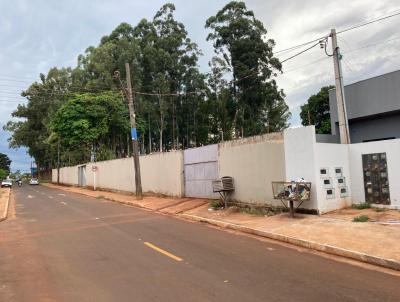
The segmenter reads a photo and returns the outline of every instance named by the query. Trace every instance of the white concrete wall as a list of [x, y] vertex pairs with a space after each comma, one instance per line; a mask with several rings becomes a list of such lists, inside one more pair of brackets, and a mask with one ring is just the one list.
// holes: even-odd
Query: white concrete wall
[[[337, 209], [349, 206], [353, 203], [365, 202], [364, 184], [362, 162], [362, 155], [365, 154], [386, 152], [387, 158], [389, 185], [390, 191], [391, 207], [396, 208], [400, 208], [400, 187], [398, 184], [400, 181], [400, 139], [346, 145], [338, 144], [316, 143], [314, 126], [288, 129], [284, 131], [286, 171], [286, 177], [287, 181], [296, 180], [303, 177], [312, 183], [312, 199], [309, 207], [316, 209], [321, 213], [325, 213]], [[332, 182], [332, 186], [335, 192], [335, 198], [331, 199], [326, 199], [326, 191], [320, 173], [320, 168], [327, 168]], [[341, 198], [338, 182], [334, 169], [337, 167], [342, 167], [348, 193], [348, 197]]]
[[389, 140], [372, 142], [353, 144], [349, 146], [351, 176], [352, 182], [352, 196], [353, 203], [365, 202], [364, 184], [362, 162], [362, 154], [379, 153], [386, 152], [387, 160], [389, 184], [390, 191], [391, 207], [400, 208], [400, 139], [395, 139], [393, 140]]
[[157, 153], [151, 155], [141, 156], [140, 159], [143, 192], [153, 192], [163, 194], [170, 196], [176, 196], [181, 197], [184, 193], [183, 166], [183, 151], [176, 151], [172, 152]]
[[94, 163], [88, 163], [86, 166], [86, 178], [87, 186], [93, 187], [93, 181], [94, 179], [92, 170], [92, 166], [96, 165], [98, 169], [96, 173], [96, 187], [106, 189], [116, 190], [130, 192], [135, 192], [135, 175], [134, 171], [133, 158], [124, 158], [112, 160], [103, 161]]
[[57, 169], [52, 169], [52, 177], [51, 181], [54, 183], [58, 182], [57, 181]]
[[303, 202], [302, 208], [314, 209], [318, 210], [318, 197], [316, 183], [316, 169], [317, 169], [315, 161], [315, 145], [316, 139], [314, 126], [309, 126], [307, 127], [291, 128], [284, 130], [285, 155], [286, 177], [286, 181], [296, 181], [302, 178], [306, 181], [311, 183], [311, 200]]
[[219, 177], [230, 176], [234, 178], [235, 190], [231, 198], [242, 202], [274, 204], [280, 202], [273, 199], [272, 187], [271, 182], [285, 180], [285, 164], [284, 147], [281, 134], [273, 134], [246, 139], [231, 141], [219, 144]]
[[[157, 153], [152, 155], [140, 156], [140, 161], [143, 192], [150, 192], [174, 196], [183, 196], [183, 151], [173, 152]], [[86, 182], [88, 187], [93, 187], [94, 181], [94, 174], [92, 170], [92, 166], [97, 165], [96, 180], [96, 187], [106, 189], [130, 192], [135, 192], [135, 178], [133, 158], [123, 158], [119, 159], [86, 164]], [[60, 168], [60, 182], [65, 184], [74, 185], [78, 185], [78, 166]], [[53, 168], [52, 175], [53, 182], [57, 182], [57, 170]]]
[[[346, 207], [351, 205], [351, 177], [350, 173], [348, 145], [323, 143], [316, 143], [314, 147], [315, 153], [315, 165], [316, 181], [314, 185], [317, 191], [318, 209], [321, 214], [334, 210]], [[331, 187], [335, 194], [333, 199], [327, 199], [326, 194], [327, 187], [325, 189], [323, 181], [325, 177], [321, 177], [320, 172], [320, 168], [327, 168], [329, 172], [327, 176], [331, 181]], [[347, 189], [347, 197], [340, 197], [340, 190], [337, 178], [335, 172], [335, 168], [342, 168], [342, 173], [345, 178], [345, 186]]]
[[[77, 185], [78, 183], [78, 166], [70, 166], [72, 167], [68, 167], [60, 168], [60, 183], [66, 184], [69, 185]], [[57, 182], [57, 169], [52, 169], [52, 182]]]

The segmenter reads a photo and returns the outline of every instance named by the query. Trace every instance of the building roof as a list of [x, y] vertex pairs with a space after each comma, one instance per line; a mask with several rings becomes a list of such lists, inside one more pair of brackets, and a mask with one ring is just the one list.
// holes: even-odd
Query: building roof
[[[375, 115], [380, 115], [400, 110], [400, 70], [391, 72], [371, 78], [359, 81], [344, 87], [346, 99], [346, 105], [347, 115], [349, 120], [363, 118]], [[331, 119], [331, 123], [333, 124], [338, 121], [336, 99], [336, 89], [329, 90], [329, 96]]]

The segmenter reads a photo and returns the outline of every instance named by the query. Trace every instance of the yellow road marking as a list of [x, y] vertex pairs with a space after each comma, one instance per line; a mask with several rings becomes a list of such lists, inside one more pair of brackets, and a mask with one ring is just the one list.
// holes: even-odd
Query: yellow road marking
[[159, 252], [160, 253], [164, 254], [164, 255], [173, 259], [177, 261], [182, 261], [183, 259], [177, 256], [173, 255], [173, 254], [166, 251], [148, 242], [144, 242], [145, 245]]

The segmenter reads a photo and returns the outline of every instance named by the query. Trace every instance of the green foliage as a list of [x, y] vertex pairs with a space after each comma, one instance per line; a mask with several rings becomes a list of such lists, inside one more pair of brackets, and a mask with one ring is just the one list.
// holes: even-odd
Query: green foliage
[[100, 154], [100, 159], [110, 159], [101, 156], [109, 150], [104, 150], [105, 142], [110, 143], [109, 138], [112, 134], [125, 133], [129, 133], [129, 121], [127, 108], [123, 102], [121, 94], [114, 92], [102, 92], [104, 93], [91, 94], [87, 93], [75, 95], [64, 104], [60, 108], [55, 114], [51, 123], [51, 129], [56, 136], [60, 138], [63, 149], [69, 150], [86, 149], [84, 153], [88, 154], [92, 148], [103, 150]]
[[[190, 38], [184, 24], [175, 19], [175, 6], [168, 2], [157, 11], [152, 19], [143, 19], [135, 26], [122, 22], [108, 35], [102, 37], [98, 45], [89, 47], [78, 58], [75, 68], [53, 68], [22, 93], [28, 100], [27, 105], [20, 105], [12, 114], [16, 119], [8, 122], [4, 129], [12, 132], [10, 146], [16, 148], [25, 146], [41, 170], [55, 168], [59, 149], [62, 165], [78, 164], [90, 160], [90, 152], [95, 149], [97, 160], [109, 159], [129, 156], [132, 152], [129, 121], [126, 105], [122, 102], [121, 85], [126, 85], [125, 62], [130, 63], [133, 90], [140, 93], [134, 93], [139, 146], [142, 153], [194, 147], [231, 139], [235, 137], [252, 135], [281, 130], [288, 126], [289, 113], [282, 90], [278, 89], [275, 78], [281, 67], [279, 60], [273, 56], [274, 40], [264, 38], [267, 32], [262, 23], [254, 17], [253, 12], [248, 10], [243, 2], [231, 2], [215, 15], [207, 20], [206, 27], [211, 30], [208, 40], [213, 41], [217, 56], [210, 63], [211, 73], [206, 75], [198, 70], [198, 60], [202, 54], [197, 45]], [[113, 76], [117, 70], [120, 75], [121, 82]], [[235, 81], [227, 81], [229, 73]]]
[[315, 125], [316, 133], [321, 134], [331, 134], [330, 108], [329, 101], [329, 90], [335, 87], [332, 86], [324, 86], [316, 95], [312, 95], [308, 100], [307, 103], [301, 106], [301, 111], [300, 116], [302, 121], [302, 125], [307, 125], [311, 124]]
[[20, 179], [22, 178], [22, 174], [20, 170], [15, 171], [17, 172], [11, 173], [10, 172], [10, 177], [13, 179]]
[[8, 172], [10, 171], [10, 167], [11, 161], [7, 155], [2, 153], [0, 153], [0, 169], [2, 169]]
[[0, 168], [0, 180], [2, 180], [6, 178], [8, 176], [9, 172], [7, 170]]
[[11, 148], [16, 148], [23, 146], [28, 148], [29, 155], [35, 158], [39, 168], [51, 166], [51, 162], [55, 157], [56, 151], [56, 147], [49, 144], [48, 139], [51, 133], [49, 129], [50, 120], [52, 116], [62, 104], [66, 101], [71, 83], [71, 68], [61, 69], [53, 68], [48, 71], [47, 77], [43, 74], [40, 75], [40, 82], [35, 82], [26, 90], [21, 94], [28, 99], [28, 103], [23, 105], [18, 105], [17, 109], [11, 115], [19, 120], [15, 121], [9, 121], [3, 128], [13, 133], [8, 142]]
[[275, 79], [276, 74], [281, 71], [281, 64], [277, 58], [273, 56], [274, 39], [266, 39], [267, 31], [260, 20], [255, 18], [254, 13], [246, 8], [245, 3], [233, 1], [226, 5], [216, 15], [209, 18], [206, 22], [206, 27], [211, 30], [206, 40], [212, 40], [217, 55], [219, 55], [220, 62], [224, 61], [228, 69], [232, 73], [233, 79], [230, 96], [233, 101], [231, 105], [232, 115], [232, 126], [236, 136], [246, 136], [282, 130], [288, 126], [287, 122], [290, 116], [289, 109], [284, 100], [284, 92], [278, 89]]
[[371, 208], [371, 205], [369, 203], [363, 202], [364, 203], [360, 203], [352, 204], [352, 208], [362, 210], [362, 209], [366, 209]]
[[222, 202], [220, 201], [222, 200], [210, 200], [209, 203], [209, 207], [215, 210], [217, 210], [224, 206]]
[[365, 215], [361, 215], [359, 216], [358, 216], [354, 218], [353, 217], [353, 222], [368, 222], [370, 220], [369, 216]]

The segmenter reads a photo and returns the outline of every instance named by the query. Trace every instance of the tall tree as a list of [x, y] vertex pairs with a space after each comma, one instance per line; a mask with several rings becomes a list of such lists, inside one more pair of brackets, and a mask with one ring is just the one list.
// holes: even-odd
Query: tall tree
[[331, 134], [330, 108], [329, 103], [329, 90], [335, 87], [333, 86], [326, 86], [321, 88], [317, 94], [310, 96], [306, 103], [299, 108], [301, 109], [300, 116], [302, 121], [302, 125], [315, 125], [316, 133], [321, 134]]
[[11, 161], [7, 155], [3, 153], [0, 153], [0, 169], [2, 169], [8, 172], [10, 171], [10, 167]]
[[109, 159], [114, 156], [114, 151], [110, 154], [108, 149], [103, 147], [113, 145], [110, 139], [114, 134], [123, 135], [129, 132], [128, 110], [122, 100], [122, 95], [118, 93], [109, 92], [99, 94], [77, 94], [71, 98], [57, 111], [52, 120], [51, 125], [51, 129], [57, 137], [60, 137], [64, 148], [68, 152], [76, 150], [80, 150], [80, 157], [73, 159], [80, 162], [90, 159], [90, 152], [93, 148], [99, 152], [97, 159]]
[[276, 73], [281, 71], [281, 65], [278, 59], [272, 55], [275, 42], [271, 39], [266, 39], [267, 30], [263, 26], [262, 22], [255, 18], [254, 13], [247, 9], [244, 2], [232, 1], [226, 5], [216, 15], [209, 18], [206, 22], [206, 28], [211, 30], [206, 40], [212, 40], [216, 54], [223, 58], [231, 69], [233, 78], [231, 92], [231, 96], [234, 101], [235, 109], [233, 120], [233, 126], [236, 136], [245, 136], [280, 130], [288, 126], [289, 111], [284, 99], [284, 92], [278, 89], [275, 79]]
[[66, 100], [71, 88], [71, 68], [66, 68], [61, 69], [51, 68], [47, 75], [40, 74], [40, 82], [35, 82], [26, 90], [21, 94], [28, 99], [28, 104], [18, 105], [16, 110], [11, 114], [20, 120], [15, 121], [9, 121], [3, 128], [13, 133], [9, 140], [10, 147], [15, 148], [23, 146], [28, 148], [29, 155], [34, 158], [40, 171], [42, 169], [50, 168], [55, 158], [56, 148], [47, 142], [50, 134], [49, 127], [51, 117]]
[[[139, 60], [141, 67], [141, 81], [134, 86], [147, 93], [156, 95], [141, 96], [138, 100], [139, 114], [151, 116], [147, 127], [150, 128], [150, 123], [153, 124], [153, 130], [157, 128], [158, 132], [152, 132], [152, 138], [158, 140], [158, 150], [170, 149], [179, 147], [179, 137], [184, 138], [178, 134], [188, 132], [187, 126], [193, 128], [194, 120], [185, 119], [185, 113], [193, 100], [193, 96], [185, 96], [186, 91], [192, 92], [203, 88], [204, 79], [198, 71], [197, 66], [198, 56], [201, 54], [196, 44], [189, 39], [185, 26], [174, 18], [175, 5], [168, 3], [160, 8], [151, 21], [143, 19], [135, 28], [135, 35], [141, 48], [141, 56]], [[194, 141], [193, 136], [186, 140], [186, 146]], [[177, 97], [180, 93], [184, 97]]]

